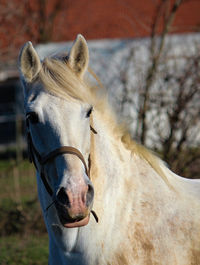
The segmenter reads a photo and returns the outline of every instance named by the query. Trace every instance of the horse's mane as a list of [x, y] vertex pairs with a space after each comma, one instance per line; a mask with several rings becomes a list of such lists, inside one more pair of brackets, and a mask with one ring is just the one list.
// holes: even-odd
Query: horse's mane
[[121, 140], [124, 145], [126, 149], [146, 160], [151, 167], [161, 176], [166, 183], [170, 186], [169, 182], [165, 173], [162, 168], [164, 164], [159, 158], [146, 148], [136, 142], [132, 139], [127, 127], [118, 122], [115, 114], [112, 109], [108, 103], [106, 90], [102, 88], [102, 86], [98, 78], [93, 74], [97, 82], [96, 86], [87, 80], [84, 80], [73, 72], [67, 63], [67, 59], [53, 58], [45, 58], [42, 64], [42, 68], [39, 74], [40, 81], [41, 81], [46, 89], [52, 93], [62, 97], [68, 98], [81, 101], [86, 102], [101, 111], [102, 115], [104, 115], [104, 118], [109, 127], [113, 132], [113, 136]]

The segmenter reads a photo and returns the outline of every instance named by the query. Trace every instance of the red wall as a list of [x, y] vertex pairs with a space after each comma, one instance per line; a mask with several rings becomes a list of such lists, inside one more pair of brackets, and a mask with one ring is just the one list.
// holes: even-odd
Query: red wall
[[[63, 41], [72, 40], [76, 37], [77, 33], [82, 33], [88, 39], [115, 38], [127, 38], [149, 36], [151, 29], [153, 19], [155, 16], [157, 8], [161, 0], [9, 0], [1, 0], [0, 5], [0, 63], [11, 58], [15, 58], [20, 46], [29, 39], [34, 43], [53, 41]], [[192, 32], [200, 30], [200, 0], [184, 0], [176, 16], [175, 23], [173, 23], [172, 32]], [[158, 33], [161, 30], [163, 18], [160, 18]], [[169, 6], [165, 6], [165, 10], [172, 8]], [[170, 0], [172, 4], [176, 0]], [[44, 28], [45, 28], [44, 34], [41, 34]], [[56, 6], [60, 2], [60, 6]], [[56, 12], [53, 11], [57, 8]]]
[[[88, 39], [109, 38], [124, 38], [135, 37], [148, 36], [150, 32], [153, 18], [155, 16], [156, 8], [160, 1], [146, 0], [94, 0], [92, 1], [76, 1], [81, 4], [71, 6], [67, 12], [67, 24], [64, 26], [66, 31], [63, 31], [63, 38], [73, 39], [77, 32], [80, 32], [85, 35]], [[200, 0], [190, 0], [183, 3], [177, 13], [173, 29], [174, 32], [189, 32], [197, 30], [196, 26], [198, 25], [200, 31]]]

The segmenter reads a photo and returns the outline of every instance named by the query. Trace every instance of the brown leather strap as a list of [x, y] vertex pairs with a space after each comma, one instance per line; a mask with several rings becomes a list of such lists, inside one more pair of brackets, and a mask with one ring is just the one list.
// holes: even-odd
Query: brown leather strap
[[[26, 120], [27, 130], [28, 150], [28, 151], [30, 162], [33, 162], [37, 170], [37, 166], [36, 161], [34, 155], [36, 156], [38, 162], [41, 166], [40, 175], [46, 189], [50, 196], [52, 196], [53, 192], [47, 180], [43, 171], [43, 167], [49, 160], [53, 159], [57, 156], [64, 154], [69, 154], [77, 156], [82, 162], [84, 166], [86, 174], [90, 179], [90, 174], [91, 160], [89, 155], [88, 162], [88, 167], [82, 154], [79, 150], [73, 147], [69, 146], [63, 146], [58, 148], [43, 156], [38, 152], [33, 143], [31, 135], [29, 129], [29, 123], [28, 116]], [[91, 127], [90, 126], [91, 131], [96, 134], [98, 133]]]
[[56, 149], [49, 153], [45, 156], [41, 156], [40, 163], [42, 165], [46, 164], [48, 161], [56, 157], [57, 156], [64, 154], [69, 154], [77, 156], [82, 162], [85, 168], [85, 171], [88, 176], [88, 171], [87, 166], [85, 160], [83, 156], [79, 150], [73, 147], [69, 146], [63, 146], [61, 147]]
[[39, 154], [33, 144], [31, 138], [29, 143], [30, 145], [30, 155], [31, 159], [34, 163], [36, 168], [37, 168], [33, 153], [34, 152], [40, 165], [41, 165], [40, 176], [47, 191], [52, 198], [53, 194], [53, 191], [48, 182], [46, 178], [43, 170], [43, 166], [50, 160], [56, 157], [57, 156], [64, 154], [69, 154], [77, 156], [82, 162], [84, 166], [86, 174], [90, 178], [89, 174], [90, 172], [90, 162], [88, 165], [88, 169], [86, 163], [83, 156], [79, 150], [73, 147], [68, 146], [64, 146], [56, 149], [44, 156], [39, 155]]
[[[82, 162], [84, 166], [86, 174], [90, 179], [90, 175], [91, 159], [89, 154], [88, 161], [88, 169], [84, 158], [81, 152], [77, 149], [73, 147], [69, 146], [63, 146], [52, 151], [46, 155], [45, 156], [41, 156], [35, 147], [33, 143], [31, 135], [29, 129], [28, 130], [29, 125], [28, 116], [26, 120], [27, 130], [28, 150], [28, 151], [30, 162], [33, 162], [37, 170], [37, 166], [34, 155], [35, 155], [39, 164], [41, 165], [40, 176], [46, 189], [48, 193], [52, 198], [53, 194], [53, 191], [46, 178], [43, 170], [43, 166], [50, 160], [54, 158], [59, 155], [65, 154], [69, 154], [77, 156]], [[98, 218], [95, 212], [92, 210], [91, 212], [95, 218], [96, 222], [98, 222]], [[91, 131], [95, 134], [97, 134], [97, 132], [90, 126]]]
[[56, 149], [44, 156], [41, 156], [35, 147], [32, 141], [32, 139], [29, 131], [27, 135], [28, 145], [28, 150], [30, 162], [33, 162], [37, 170], [37, 166], [36, 161], [34, 155], [34, 153], [36, 157], [39, 164], [41, 165], [40, 176], [46, 189], [50, 196], [53, 196], [53, 191], [48, 182], [46, 178], [43, 170], [43, 166], [50, 160], [54, 158], [59, 155], [65, 154], [69, 154], [77, 156], [82, 162], [84, 166], [86, 174], [90, 179], [90, 160], [89, 158], [88, 165], [88, 169], [85, 160], [83, 156], [79, 150], [73, 147], [68, 146], [64, 146]]
[[97, 132], [90, 124], [90, 130], [95, 134], [97, 134]]

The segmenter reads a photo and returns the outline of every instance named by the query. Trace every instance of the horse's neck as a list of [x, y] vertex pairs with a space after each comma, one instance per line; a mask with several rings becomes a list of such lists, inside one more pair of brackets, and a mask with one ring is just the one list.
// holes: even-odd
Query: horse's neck
[[92, 134], [91, 145], [91, 156], [92, 162], [91, 175], [92, 181], [94, 182], [99, 180], [101, 182], [105, 192], [109, 189], [116, 189], [115, 184], [120, 185], [120, 182], [123, 182], [126, 177], [124, 173], [128, 176], [130, 172], [131, 174], [130, 167], [131, 151], [126, 149], [117, 133], [114, 136], [114, 130], [103, 120], [94, 120], [94, 127], [98, 134]]
[[[110, 255], [110, 248], [115, 249], [119, 243], [119, 239], [123, 237], [123, 231], [126, 233], [126, 229], [122, 231], [121, 227], [124, 227], [121, 222], [125, 219], [127, 221], [132, 218], [133, 196], [136, 195], [136, 186], [134, 186], [133, 175], [134, 162], [130, 150], [126, 149], [120, 138], [120, 136], [114, 135], [113, 130], [102, 120], [93, 118], [94, 127], [98, 134], [92, 135], [91, 148], [91, 178], [94, 185], [95, 191], [94, 207], [93, 208], [96, 212], [99, 218], [99, 224], [96, 225], [95, 236], [98, 245], [101, 245], [101, 239], [105, 246], [104, 253], [102, 256]], [[101, 231], [101, 235], [98, 236], [98, 231]], [[103, 250], [99, 249], [100, 253]], [[119, 229], [115, 230], [117, 226]]]

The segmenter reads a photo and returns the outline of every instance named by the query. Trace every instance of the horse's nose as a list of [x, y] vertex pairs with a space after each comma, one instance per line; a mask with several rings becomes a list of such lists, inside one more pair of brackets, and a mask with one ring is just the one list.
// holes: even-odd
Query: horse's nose
[[74, 190], [69, 184], [69, 187], [65, 188], [66, 187], [61, 187], [57, 194], [57, 198], [58, 202], [67, 208], [71, 216], [71, 217], [84, 213], [89, 210], [87, 208], [91, 208], [94, 196], [94, 190], [93, 186], [90, 182], [88, 185], [81, 185], [80, 187], [76, 187]]

